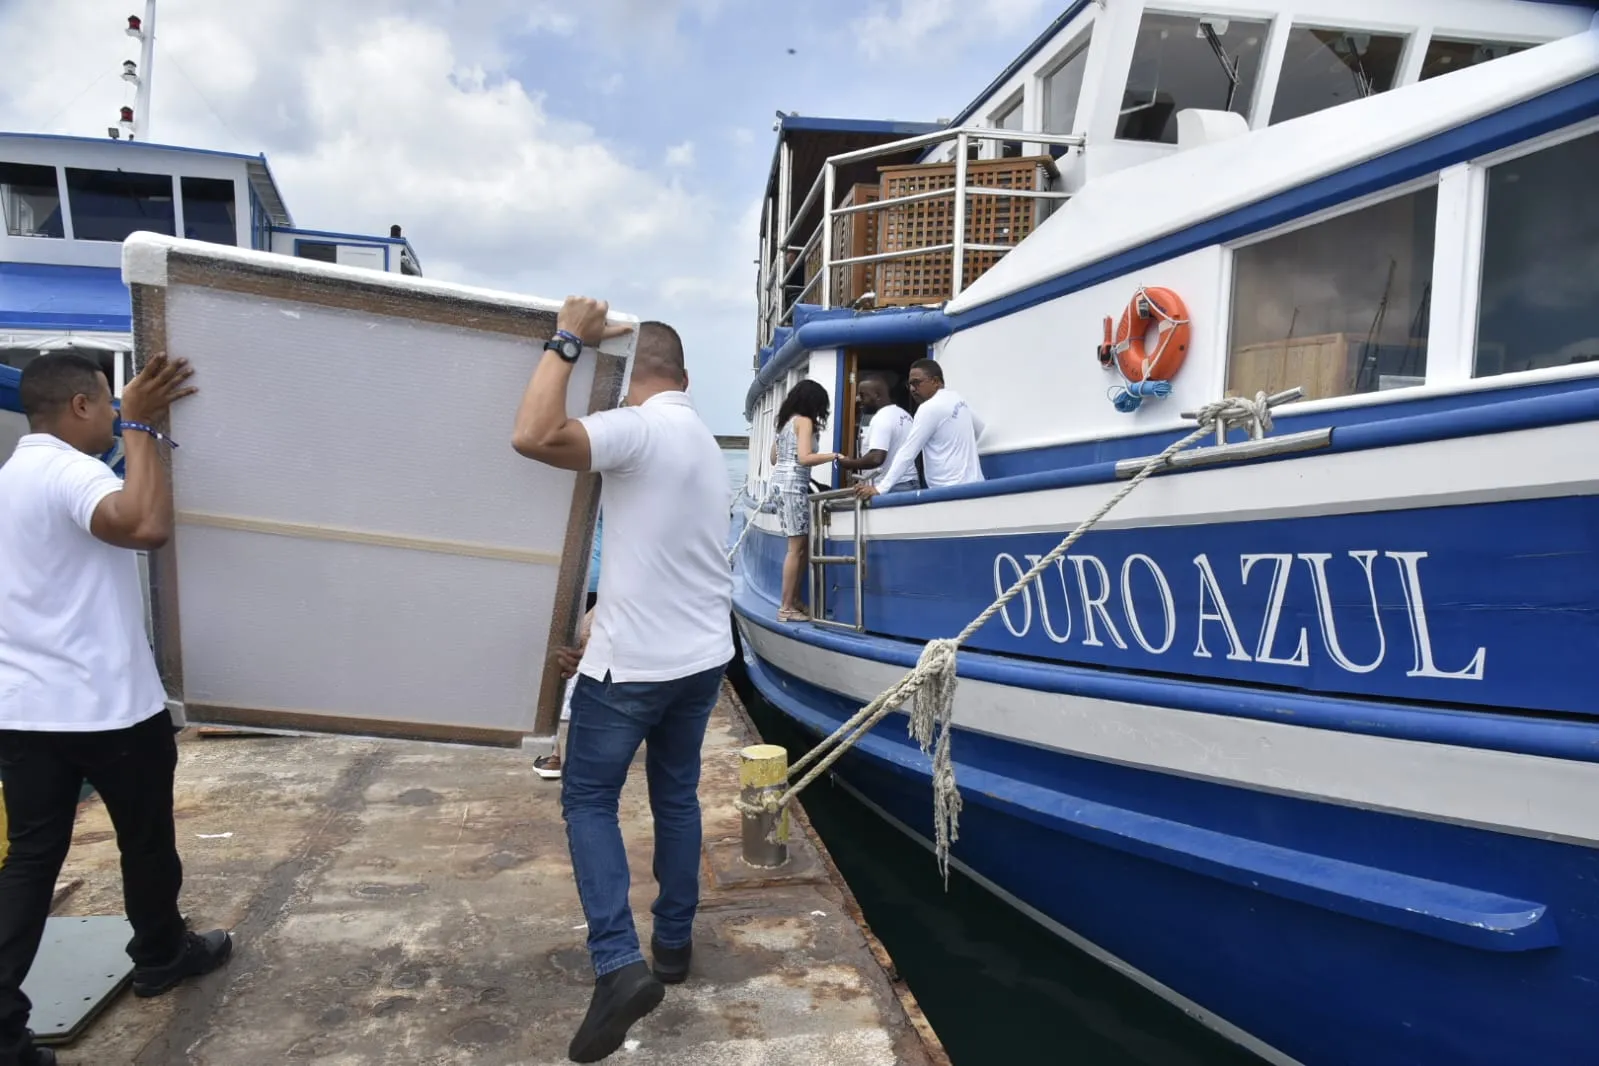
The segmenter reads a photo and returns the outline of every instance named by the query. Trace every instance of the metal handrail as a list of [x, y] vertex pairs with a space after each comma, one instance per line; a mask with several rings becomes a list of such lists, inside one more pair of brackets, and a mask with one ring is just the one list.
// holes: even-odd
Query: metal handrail
[[[808, 582], [812, 624], [864, 631], [864, 577], [865, 563], [863, 501], [851, 487], [810, 494], [808, 501], [812, 518], [808, 539]], [[824, 568], [829, 565], [852, 565], [854, 570], [854, 591], [855, 621], [853, 625], [834, 621], [826, 617], [826, 586]], [[833, 504], [848, 499], [854, 512], [853, 535], [854, 556], [836, 556], [825, 554], [826, 542], [827, 514], [833, 510]]]
[[[833, 306], [832, 272], [839, 267], [951, 253], [951, 299], [965, 288], [965, 258], [967, 251], [1008, 252], [1016, 245], [974, 245], [965, 240], [968, 197], [973, 195], [1059, 201], [1071, 198], [1068, 193], [1051, 190], [1021, 190], [987, 186], [972, 186], [967, 183], [969, 142], [1017, 142], [1080, 148], [1087, 142], [1083, 136], [974, 126], [962, 126], [829, 156], [779, 243], [769, 272], [775, 292], [771, 305], [779, 309], [777, 324], [788, 318], [796, 305], [807, 299], [820, 281], [822, 307]], [[953, 242], [868, 256], [834, 258], [832, 240], [835, 218], [947, 197], [954, 199]], [[833, 207], [837, 167], [899, 153], [913, 148], [945, 144], [954, 141], [956, 177], [951, 187], [845, 207]], [[792, 300], [784, 299], [789, 277], [806, 262], [819, 240], [823, 251], [820, 269]], [[825, 206], [821, 220], [792, 264], [783, 261], [820, 195]]]

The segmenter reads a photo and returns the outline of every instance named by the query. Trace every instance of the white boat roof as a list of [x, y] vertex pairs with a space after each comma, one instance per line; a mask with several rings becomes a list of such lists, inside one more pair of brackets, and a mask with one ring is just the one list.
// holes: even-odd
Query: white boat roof
[[1599, 72], [1599, 22], [1591, 30], [1503, 58], [1218, 142], [1188, 149], [1090, 181], [1025, 240], [945, 307], [948, 314], [959, 314], [1331, 174], [1543, 94]]

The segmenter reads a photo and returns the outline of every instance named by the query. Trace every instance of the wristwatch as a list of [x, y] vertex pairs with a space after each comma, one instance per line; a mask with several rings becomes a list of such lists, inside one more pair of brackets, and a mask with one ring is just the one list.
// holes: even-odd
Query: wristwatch
[[565, 330], [560, 330], [544, 345], [544, 350], [556, 352], [563, 360], [569, 363], [575, 363], [579, 357], [583, 348], [582, 341], [577, 336]]

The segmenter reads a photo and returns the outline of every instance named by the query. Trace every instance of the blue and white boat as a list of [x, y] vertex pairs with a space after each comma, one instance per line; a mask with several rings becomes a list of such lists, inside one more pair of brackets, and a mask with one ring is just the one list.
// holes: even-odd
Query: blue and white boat
[[[925, 125], [782, 116], [762, 223], [757, 371], [748, 395], [751, 499], [765, 498], [777, 405], [799, 379], [819, 381], [834, 399], [825, 450], [855, 450], [855, 378], [930, 356], [983, 420], [983, 483], [879, 497], [863, 508], [816, 495], [811, 624], [776, 621], [784, 543], [773, 514], [755, 513], [737, 557], [736, 620], [753, 683], [787, 717], [823, 736], [913, 667], [926, 640], [954, 635], [1194, 422], [1183, 415], [1221, 398], [1301, 391], [1254, 434], [1236, 430], [1147, 481], [969, 641], [959, 660], [953, 751], [963, 804], [953, 862], [1001, 898], [1273, 1063], [1312, 1066], [1575, 1066], [1599, 1062], [1599, 561], [1599, 29], [1593, 5], [1489, 0], [1237, 0], [1224, 5], [1107, 0], [1074, 3], [953, 122]], [[1123, 379], [1099, 360], [1107, 320], [1154, 287], [1177, 293], [1186, 308], [1189, 350], [1167, 396], [1128, 403]], [[932, 838], [930, 762], [891, 718], [837, 764], [836, 779], [908, 834]]]
[[156, 3], [146, 0], [144, 16], [129, 17], [126, 31], [138, 49], [123, 67], [131, 99], [102, 138], [0, 131], [0, 388], [0, 460], [8, 456], [24, 429], [13, 391], [4, 386], [5, 368], [19, 370], [42, 352], [73, 350], [100, 363], [117, 397], [133, 372], [130, 296], [120, 274], [122, 240], [141, 230], [388, 272], [421, 275], [420, 260], [397, 225], [384, 237], [297, 228], [265, 157], [150, 142], [150, 101], [155, 53]]

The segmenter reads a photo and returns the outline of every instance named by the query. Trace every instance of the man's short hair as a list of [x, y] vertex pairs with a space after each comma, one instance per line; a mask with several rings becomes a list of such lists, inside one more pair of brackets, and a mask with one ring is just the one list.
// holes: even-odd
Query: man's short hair
[[667, 324], [657, 321], [647, 321], [640, 324], [635, 352], [633, 374], [637, 377], [653, 378], [682, 384], [687, 381], [683, 345], [677, 332]]
[[945, 379], [942, 369], [938, 361], [928, 358], [918, 360], [911, 364], [910, 370], [919, 370], [932, 379], [943, 385]]
[[97, 398], [106, 384], [105, 376], [96, 364], [82, 356], [69, 352], [58, 352], [43, 355], [29, 362], [22, 372], [19, 385], [20, 402], [24, 413], [32, 423], [52, 417], [69, 407], [74, 397], [78, 395]]

